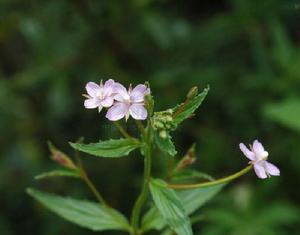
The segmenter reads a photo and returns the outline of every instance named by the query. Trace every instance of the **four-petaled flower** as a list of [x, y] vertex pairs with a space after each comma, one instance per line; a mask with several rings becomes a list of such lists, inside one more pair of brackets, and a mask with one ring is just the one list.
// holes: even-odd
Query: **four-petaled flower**
[[252, 147], [250, 144], [250, 149], [249, 149], [242, 143], [239, 144], [240, 149], [243, 153], [250, 161], [249, 163], [253, 165], [256, 174], [259, 178], [264, 179], [271, 176], [271, 175], [275, 176], [279, 176], [280, 174], [280, 170], [274, 165], [268, 162], [267, 159], [269, 154], [268, 153], [264, 148], [262, 144], [257, 140], [254, 140]]
[[93, 82], [88, 82], [86, 86], [86, 90], [88, 94], [89, 95], [83, 95], [87, 98], [84, 102], [84, 104], [85, 108], [89, 109], [98, 108], [99, 113], [101, 111], [103, 107], [107, 108], [112, 106], [114, 101], [113, 94], [114, 96], [114, 84], [115, 84], [114, 80], [110, 79], [103, 84], [105, 85], [103, 85], [101, 80], [100, 85], [99, 85]]
[[141, 84], [132, 89], [130, 85], [128, 91], [124, 86], [119, 83], [115, 83], [114, 87], [114, 91], [115, 95], [114, 98], [116, 101], [112, 107], [108, 111], [106, 115], [107, 118], [112, 121], [116, 121], [121, 119], [125, 117], [126, 121], [130, 116], [137, 120], [145, 120], [148, 114], [146, 109], [144, 106], [144, 101], [145, 95], [150, 93], [150, 89], [145, 86], [146, 85]]

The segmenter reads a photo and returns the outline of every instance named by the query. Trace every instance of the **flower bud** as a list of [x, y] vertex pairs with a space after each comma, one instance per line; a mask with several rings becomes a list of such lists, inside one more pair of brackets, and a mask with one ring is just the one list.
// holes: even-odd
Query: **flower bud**
[[172, 115], [173, 113], [173, 109], [168, 109], [164, 112], [166, 112], [166, 114]]
[[168, 134], [165, 130], [163, 130], [159, 132], [159, 136], [163, 139], [167, 138]]
[[154, 120], [153, 123], [153, 127], [155, 130], [159, 129], [163, 129], [164, 127], [164, 123], [163, 123], [159, 120]]
[[153, 113], [154, 105], [154, 100], [152, 95], [151, 94], [147, 94], [146, 96], [145, 94], [145, 106], [148, 112], [149, 117], [151, 117]]
[[186, 99], [189, 100], [190, 100], [196, 97], [198, 93], [198, 88], [199, 87], [195, 86], [191, 88], [187, 94]]
[[51, 156], [52, 160], [56, 162], [60, 165], [70, 169], [77, 169], [77, 168], [73, 161], [64, 153], [59, 150], [50, 142], [48, 144], [50, 152], [51, 152]]
[[195, 148], [195, 144], [193, 144], [189, 149], [186, 154], [178, 163], [175, 169], [176, 172], [177, 170], [177, 172], [188, 166], [193, 164], [196, 160]]

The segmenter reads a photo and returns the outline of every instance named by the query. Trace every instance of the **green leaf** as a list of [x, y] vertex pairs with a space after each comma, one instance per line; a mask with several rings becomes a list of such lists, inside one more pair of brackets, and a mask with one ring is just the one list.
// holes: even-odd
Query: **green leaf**
[[300, 99], [295, 98], [293, 99], [288, 100], [275, 104], [270, 104], [266, 106], [265, 107], [265, 113], [268, 117], [274, 121], [287, 127], [293, 130], [300, 132], [300, 123], [299, 119], [300, 115]]
[[136, 139], [132, 138], [130, 139], [119, 139], [115, 140], [101, 141], [97, 143], [84, 144], [80, 143], [70, 143], [71, 146], [75, 149], [85, 153], [100, 157], [105, 157], [112, 158], [125, 156], [129, 154], [130, 152], [139, 147], [140, 147], [140, 142]]
[[42, 173], [36, 176], [35, 177], [36, 180], [38, 180], [51, 177], [70, 177], [79, 178], [80, 176], [79, 171], [75, 170], [59, 169], [61, 170], [55, 170], [48, 172]]
[[191, 235], [193, 234], [190, 223], [189, 219], [187, 216], [181, 201], [175, 192], [175, 191], [167, 187], [166, 183], [160, 180], [156, 180], [152, 179], [150, 183], [150, 190], [155, 204], [160, 214], [164, 220], [177, 234], [182, 235]]
[[113, 230], [121, 230], [128, 231], [129, 227], [127, 220], [124, 216], [115, 210], [114, 209], [102, 206], [98, 203], [63, 197], [43, 192], [33, 189], [27, 189], [27, 193], [50, 210], [68, 221], [80, 226], [90, 229], [94, 231]]
[[200, 188], [185, 190], [181, 190], [178, 192], [179, 196], [182, 200], [186, 211], [188, 215], [193, 213], [194, 212], [202, 206], [210, 199], [216, 195], [225, 185], [224, 183], [222, 184], [215, 185], [213, 186]]
[[160, 150], [164, 152], [167, 152], [169, 155], [174, 156], [178, 153], [177, 152], [175, 148], [174, 143], [172, 141], [170, 134], [163, 130], [163, 132], [167, 135], [163, 136], [166, 138], [162, 138], [160, 134], [156, 132], [155, 135], [155, 141]]
[[[187, 215], [191, 215], [193, 213], [206, 203], [207, 201], [213, 197], [223, 188], [225, 184], [221, 184], [217, 185], [203, 188], [183, 190], [179, 190], [177, 193], [182, 202], [182, 203], [187, 214]], [[143, 231], [147, 231], [153, 229], [160, 230], [166, 226], [166, 222], [162, 220], [161, 216], [156, 208], [152, 207], [144, 216], [142, 221], [142, 225]]]
[[173, 109], [174, 113], [173, 122], [174, 124], [179, 125], [181, 122], [190, 117], [201, 104], [205, 98], [208, 93], [209, 89], [209, 86], [202, 91], [202, 92], [192, 99], [190, 100], [186, 100], [186, 102], [178, 106]]
[[142, 229], [145, 233], [146, 232], [152, 229], [158, 230], [158, 231], [162, 229], [167, 225], [166, 221], [163, 220], [162, 217], [158, 211], [156, 207], [152, 206], [146, 213], [143, 217], [142, 220]]

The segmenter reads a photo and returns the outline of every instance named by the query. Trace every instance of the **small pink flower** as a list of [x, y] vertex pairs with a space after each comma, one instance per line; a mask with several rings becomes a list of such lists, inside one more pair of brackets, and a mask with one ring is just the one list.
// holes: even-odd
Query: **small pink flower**
[[111, 79], [110, 79], [104, 83], [104, 86], [101, 81], [100, 85], [97, 84], [93, 82], [88, 82], [86, 86], [86, 90], [88, 94], [89, 95], [83, 95], [87, 98], [84, 102], [84, 104], [85, 108], [89, 109], [98, 108], [99, 113], [101, 111], [103, 107], [107, 108], [112, 106], [114, 101], [113, 94], [113, 90], [115, 82]]
[[150, 93], [150, 89], [145, 86], [146, 85], [141, 84], [132, 89], [131, 86], [128, 90], [124, 86], [119, 83], [115, 83], [114, 87], [114, 91], [115, 95], [114, 98], [116, 101], [112, 107], [108, 111], [106, 115], [107, 118], [112, 121], [116, 121], [121, 119], [125, 117], [126, 121], [130, 116], [137, 120], [145, 120], [148, 114], [146, 109], [144, 106], [144, 99], [145, 95]]
[[254, 140], [252, 147], [250, 144], [250, 149], [249, 149], [242, 143], [239, 144], [240, 149], [243, 153], [250, 161], [249, 163], [251, 163], [254, 167], [255, 172], [258, 177], [262, 179], [264, 179], [271, 176], [278, 176], [280, 175], [280, 171], [276, 166], [272, 164], [267, 161], [268, 155], [269, 155], [267, 151], [265, 151], [263, 146], [258, 140]]

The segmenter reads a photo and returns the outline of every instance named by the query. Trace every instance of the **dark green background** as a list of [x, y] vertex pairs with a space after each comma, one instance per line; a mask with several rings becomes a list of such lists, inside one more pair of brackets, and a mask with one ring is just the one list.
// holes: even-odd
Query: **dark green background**
[[[35, 174], [57, 167], [49, 158], [46, 142], [50, 140], [66, 152], [72, 154], [68, 143], [83, 135], [89, 143], [117, 135], [116, 131], [104, 117], [103, 113], [98, 115], [96, 110], [84, 110], [82, 95], [86, 82], [112, 78], [127, 85], [149, 81], [156, 101], [156, 111], [172, 107], [182, 100], [191, 86], [196, 85], [201, 89], [210, 83], [211, 91], [194, 118], [184, 123], [174, 137], [180, 156], [193, 142], [197, 143], [198, 160], [195, 167], [218, 177], [237, 171], [248, 162], [238, 149], [239, 142], [249, 143], [256, 138], [261, 140], [270, 154], [270, 161], [279, 166], [282, 176], [261, 181], [252, 172], [232, 184], [199, 212], [205, 215], [204, 221], [194, 228], [195, 235], [270, 235], [299, 234], [300, 162], [300, 1], [258, 0], [199, 1], [195, 0], [113, 0], [109, 1], [75, 0], [24, 1], [20, 0], [1, 0], [0, 5], [0, 229], [1, 235], [24, 234], [39, 235], [82, 234], [94, 234], [62, 220], [46, 210], [25, 194], [25, 188], [29, 186], [65, 195], [94, 199], [83, 184], [71, 179], [54, 179], [37, 182], [33, 180]], [[128, 215], [139, 190], [142, 168], [142, 160], [136, 151], [129, 158], [109, 160], [83, 156], [86, 167], [102, 193], [112, 205]], [[155, 174], [159, 174], [165, 165], [166, 156], [157, 154], [154, 158]], [[134, 132], [133, 123], [129, 122], [129, 129]]]

